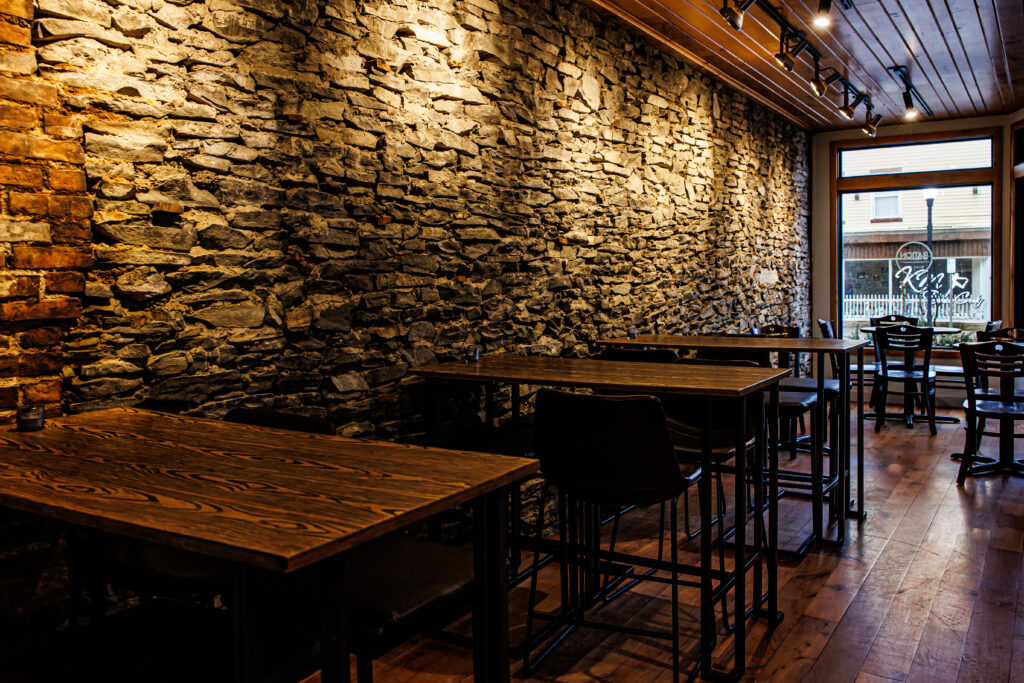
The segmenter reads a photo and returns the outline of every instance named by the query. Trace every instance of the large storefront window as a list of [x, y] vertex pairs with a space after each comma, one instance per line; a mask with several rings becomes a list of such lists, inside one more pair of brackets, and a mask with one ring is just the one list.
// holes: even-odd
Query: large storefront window
[[[973, 333], [993, 318], [993, 268], [993, 208], [992, 183], [947, 184], [967, 177], [928, 172], [938, 170], [993, 168], [993, 142], [991, 138], [867, 147], [838, 151], [838, 175], [866, 189], [837, 190], [840, 281], [838, 285], [839, 310], [844, 338], [864, 337], [860, 331], [871, 317], [893, 314], [915, 316], [924, 323], [958, 328], [962, 332], [937, 339], [937, 344], [953, 344], [974, 337]], [[914, 184], [923, 180], [936, 181], [934, 185]]]

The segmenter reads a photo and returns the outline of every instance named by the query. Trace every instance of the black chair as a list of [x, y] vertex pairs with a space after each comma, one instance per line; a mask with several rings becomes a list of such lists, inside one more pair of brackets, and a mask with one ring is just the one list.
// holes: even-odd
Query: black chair
[[[524, 651], [524, 669], [531, 674], [542, 659], [572, 631], [581, 626], [621, 631], [621, 624], [591, 620], [586, 614], [601, 600], [601, 576], [613, 571], [613, 564], [625, 562], [658, 570], [632, 578], [669, 584], [671, 588], [672, 626], [668, 632], [642, 628], [629, 628], [630, 633], [671, 640], [673, 679], [678, 681], [680, 669], [679, 626], [679, 585], [699, 586], [700, 582], [681, 578], [678, 557], [678, 497], [701, 478], [700, 468], [677, 460], [661, 403], [654, 396], [606, 396], [539, 390], [536, 405], [536, 451], [545, 478], [559, 490], [559, 550], [561, 589], [561, 608], [556, 616], [536, 613], [536, 574], [531, 580]], [[604, 551], [596, 512], [600, 507], [617, 508], [662, 504], [669, 504], [669, 560]], [[555, 641], [537, 658], [532, 658], [532, 649], [552, 634]], [[548, 619], [550, 625], [535, 636], [533, 629], [535, 619]]]
[[[936, 374], [936, 389], [949, 389], [960, 390], [965, 388], [965, 378], [962, 366], [943, 364], [933, 364]], [[985, 326], [984, 330], [979, 330], [976, 334], [977, 341], [984, 341], [980, 336], [1000, 329], [1002, 325], [1002, 320], [988, 321]]]
[[870, 326], [873, 327], [904, 324], [917, 326], [919, 323], [919, 319], [915, 317], [896, 314], [890, 314], [882, 316], [869, 317]]
[[978, 342], [995, 341], [999, 340], [1017, 343], [1024, 343], [1024, 328], [1008, 328], [998, 329], [993, 330], [977, 331], [976, 336]]
[[[1000, 432], [984, 432], [984, 418], [997, 419], [1002, 427], [1004, 421], [1016, 422], [1024, 419], [1024, 395], [1016, 389], [1017, 380], [1024, 377], [1024, 344], [999, 340], [960, 344], [961, 358], [965, 373], [967, 388], [967, 400], [963, 403], [966, 413], [967, 433], [964, 451], [956, 482], [961, 486], [967, 477], [1007, 471], [1024, 475], [1024, 462], [1010, 456], [1006, 459], [981, 457], [977, 454], [981, 434], [1006, 438]], [[1009, 439], [1024, 438], [1024, 434], [1011, 434]]]
[[[936, 435], [935, 416], [935, 372], [931, 365], [931, 357], [933, 338], [933, 329], [929, 327], [917, 327], [909, 324], [880, 326], [875, 333], [876, 345], [879, 353], [878, 396], [876, 403], [878, 407], [875, 428], [876, 433], [880, 430], [886, 419], [885, 409], [888, 394], [892, 393], [904, 396], [904, 418], [908, 427], [912, 427], [915, 401], [919, 399], [924, 404], [931, 434]], [[898, 382], [903, 386], [903, 391], [893, 391], [890, 387], [890, 382]], [[894, 362], [890, 360], [890, 352], [898, 354], [899, 360]], [[915, 359], [918, 353], [923, 354], [922, 362], [918, 364]]]

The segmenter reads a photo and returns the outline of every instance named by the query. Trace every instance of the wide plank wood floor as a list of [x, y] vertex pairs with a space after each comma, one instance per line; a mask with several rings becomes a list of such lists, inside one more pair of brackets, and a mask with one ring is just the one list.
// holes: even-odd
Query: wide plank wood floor
[[[963, 447], [963, 427], [940, 424], [938, 436], [930, 436], [924, 423], [909, 429], [892, 422], [878, 435], [869, 422], [865, 441], [867, 522], [848, 522], [848, 540], [841, 551], [815, 549], [800, 562], [787, 562], [780, 568], [780, 606], [785, 612], [784, 622], [772, 631], [763, 622], [752, 622], [747, 635], [748, 679], [790, 681], [1024, 681], [1024, 583], [1021, 579], [1024, 536], [1024, 478], [990, 477], [955, 486], [957, 466], [948, 456]], [[583, 629], [571, 635], [534, 675], [533, 681], [670, 681], [669, 642]], [[471, 651], [425, 639], [411, 642], [375, 663], [375, 681], [472, 681]], [[668, 626], [669, 592], [662, 586], [648, 583], [599, 610], [597, 616], [622, 623]], [[653, 550], [657, 531], [657, 511], [632, 515], [622, 531], [633, 549]], [[696, 661], [697, 591], [685, 590], [682, 596], [685, 667]], [[800, 535], [809, 523], [809, 503], [784, 500], [782, 511], [784, 544]], [[513, 645], [521, 638], [527, 591], [523, 588], [512, 593]], [[554, 608], [558, 587], [555, 567], [541, 572], [542, 607]], [[716, 659], [724, 665], [732, 654], [728, 641], [716, 650]], [[513, 677], [522, 681], [519, 663], [513, 662]], [[994, 455], [995, 442], [982, 449]]]

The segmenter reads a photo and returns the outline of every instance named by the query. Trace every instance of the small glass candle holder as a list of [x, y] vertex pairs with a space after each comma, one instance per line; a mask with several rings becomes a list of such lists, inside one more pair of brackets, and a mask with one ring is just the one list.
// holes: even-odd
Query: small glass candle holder
[[629, 328], [627, 331], [627, 339], [636, 339], [638, 335], [638, 331], [637, 328]]
[[37, 431], [43, 429], [44, 425], [44, 408], [40, 406], [23, 406], [17, 409], [16, 418], [16, 422], [18, 431]]
[[466, 353], [465, 362], [478, 362], [480, 359], [480, 350], [477, 346], [472, 349]]

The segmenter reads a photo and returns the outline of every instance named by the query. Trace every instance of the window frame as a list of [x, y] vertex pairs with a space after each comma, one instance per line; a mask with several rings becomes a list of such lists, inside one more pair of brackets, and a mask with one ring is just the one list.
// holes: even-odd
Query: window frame
[[[829, 295], [831, 318], [840, 326], [841, 240], [841, 227], [839, 223], [839, 197], [843, 193], [909, 190], [924, 187], [953, 187], [991, 184], [992, 218], [991, 233], [992, 267], [991, 314], [995, 320], [1002, 317], [1003, 252], [1002, 197], [1004, 131], [999, 127], [968, 130], [832, 141], [830, 145], [830, 195], [829, 199], [830, 221], [830, 291]], [[992, 145], [992, 167], [958, 170], [894, 173], [875, 175], [840, 177], [840, 151], [853, 148], [895, 146], [917, 143], [964, 140], [988, 138]], [[936, 350], [938, 356], [957, 355], [955, 351]], [[1007, 270], [1012, 273], [1012, 262]]]

